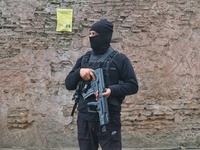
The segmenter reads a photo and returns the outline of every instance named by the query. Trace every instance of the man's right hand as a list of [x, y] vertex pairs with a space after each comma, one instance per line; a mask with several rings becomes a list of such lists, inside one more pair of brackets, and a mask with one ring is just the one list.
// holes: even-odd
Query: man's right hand
[[93, 72], [94, 72], [94, 70], [90, 68], [81, 68], [80, 70], [80, 74], [81, 78], [84, 78], [82, 79], [87, 81], [91, 79], [91, 77], [94, 81], [95, 80], [95, 76]]

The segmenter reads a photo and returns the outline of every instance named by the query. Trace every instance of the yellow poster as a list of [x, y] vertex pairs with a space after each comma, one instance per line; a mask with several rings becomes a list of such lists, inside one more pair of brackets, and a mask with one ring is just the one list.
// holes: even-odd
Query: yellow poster
[[57, 8], [57, 26], [56, 31], [65, 31], [72, 32], [72, 27], [73, 13], [73, 9], [63, 9]]

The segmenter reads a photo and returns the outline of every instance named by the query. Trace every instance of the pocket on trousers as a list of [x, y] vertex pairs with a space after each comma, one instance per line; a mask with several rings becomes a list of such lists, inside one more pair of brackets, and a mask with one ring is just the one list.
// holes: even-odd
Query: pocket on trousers
[[87, 124], [87, 121], [79, 117], [77, 121], [78, 135], [78, 139], [82, 139], [87, 140], [91, 139]]
[[110, 132], [110, 139], [113, 140], [121, 140], [121, 122], [120, 118], [116, 118], [115, 120], [111, 121], [109, 126], [110, 130], [109, 128]]

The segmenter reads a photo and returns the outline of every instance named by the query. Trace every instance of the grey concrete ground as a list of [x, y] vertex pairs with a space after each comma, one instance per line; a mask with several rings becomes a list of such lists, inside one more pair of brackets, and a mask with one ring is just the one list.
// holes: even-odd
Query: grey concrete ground
[[[173, 147], [169, 148], [124, 148], [121, 150], [200, 150], [200, 146], [199, 148], [193, 148], [177, 147]], [[45, 149], [35, 149], [21, 148], [23, 149], [17, 148], [0, 148], [0, 150], [79, 150], [79, 148], [75, 147], [77, 148], [72, 147], [70, 148], [57, 148], [47, 149], [49, 148]], [[101, 150], [100, 148], [99, 150]]]
[[[0, 150], [79, 150], [79, 148], [75, 148], [71, 147], [72, 148], [64, 148], [50, 149], [29, 149], [23, 148], [24, 149], [15, 148], [17, 149], [13, 148], [0, 148]], [[130, 148], [123, 148], [123, 150], [142, 150], [144, 149]], [[101, 150], [100, 148], [99, 150]]]
[[[59, 149], [52, 149], [54, 150], [80, 150], [77, 148], [61, 148], [63, 149], [57, 148]], [[30, 149], [10, 149], [9, 147], [9, 149], [7, 148], [3, 148], [1, 149], [0, 147], [0, 150], [29, 150]], [[128, 148], [123, 148], [123, 150], [142, 150], [144, 149], [140, 149]], [[45, 150], [43, 149], [35, 149], [34, 150], [39, 150]], [[46, 150], [52, 150], [50, 149], [45, 149]], [[30, 150], [32, 150], [34, 149], [31, 149]], [[100, 148], [99, 150], [101, 150]]]

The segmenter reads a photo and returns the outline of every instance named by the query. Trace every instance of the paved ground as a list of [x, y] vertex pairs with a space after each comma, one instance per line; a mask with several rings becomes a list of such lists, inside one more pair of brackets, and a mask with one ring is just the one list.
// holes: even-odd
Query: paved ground
[[[121, 150], [200, 150], [200, 146], [199, 148], [192, 148], [178, 147], [174, 147], [170, 148], [124, 148]], [[0, 150], [79, 150], [79, 148], [60, 148], [46, 149], [31, 149], [25, 148], [19, 149], [21, 148], [0, 148]], [[99, 150], [101, 150], [100, 148]]]
[[[49, 148], [41, 149], [35, 149], [21, 148], [0, 148], [0, 150], [79, 150], [79, 148], [75, 147], [72, 147], [68, 148], [57, 148], [47, 149]], [[147, 149], [143, 149], [131, 148], [123, 148], [123, 150], [145, 150]], [[100, 148], [99, 150], [101, 150]], [[151, 150], [153, 150], [152, 148]]]
[[[44, 150], [44, 149], [12, 149], [8, 148], [10, 149], [6, 148], [2, 148], [2, 149], [0, 147], [0, 150]], [[52, 149], [55, 150], [80, 150], [77, 148], [61, 148], [63, 149], [57, 148], [59, 149]], [[142, 150], [140, 149], [126, 148], [125, 148], [122, 149], [125, 150]], [[50, 149], [46, 149], [45, 150], [49, 150]], [[101, 150], [100, 148], [99, 150]]]

